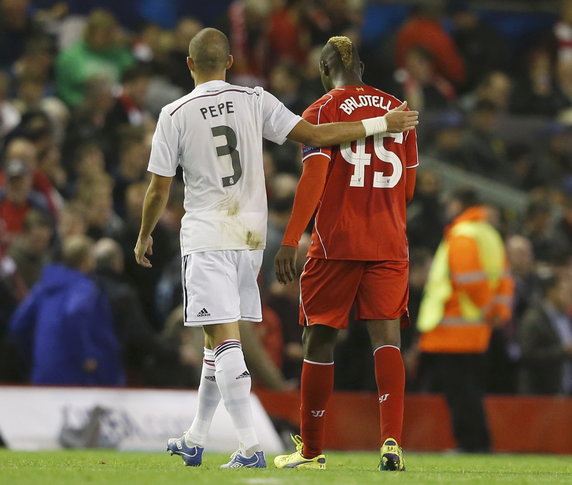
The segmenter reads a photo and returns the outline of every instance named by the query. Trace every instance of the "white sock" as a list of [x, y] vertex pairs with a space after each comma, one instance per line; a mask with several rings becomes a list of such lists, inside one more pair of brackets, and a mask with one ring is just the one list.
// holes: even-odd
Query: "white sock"
[[251, 378], [246, 366], [240, 342], [236, 340], [226, 340], [217, 346], [214, 350], [215, 355], [216, 379], [225, 407], [230, 415], [239, 439], [239, 451], [246, 456], [250, 456], [256, 451], [260, 451], [259, 442], [255, 432], [250, 400]]
[[221, 398], [221, 394], [217, 385], [215, 374], [215, 360], [214, 351], [210, 349], [204, 348], [204, 356], [200, 382], [198, 390], [198, 405], [195, 417], [191, 426], [185, 435], [185, 440], [188, 446], [198, 445], [204, 447], [213, 417]]

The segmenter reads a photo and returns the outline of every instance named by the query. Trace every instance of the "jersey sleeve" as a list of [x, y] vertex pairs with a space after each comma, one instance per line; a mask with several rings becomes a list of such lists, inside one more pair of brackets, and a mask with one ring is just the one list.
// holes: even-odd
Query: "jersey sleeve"
[[164, 108], [160, 114], [152, 141], [151, 153], [147, 171], [161, 176], [170, 177], [175, 176], [177, 167], [179, 162], [179, 134], [172, 117]]
[[416, 130], [412, 130], [407, 132], [406, 136], [405, 145], [406, 159], [405, 168], [415, 168], [419, 166], [417, 140]]
[[284, 143], [288, 135], [296, 125], [300, 122], [302, 118], [292, 112], [281, 102], [273, 95], [262, 89], [263, 126], [262, 134], [264, 138], [280, 145]]
[[[334, 121], [329, 105], [333, 97], [329, 94], [316, 102], [306, 109], [302, 116], [303, 119], [314, 125], [329, 123]], [[318, 148], [306, 145], [302, 145], [302, 160], [303, 162], [308, 158], [315, 155], [322, 155], [331, 158], [331, 147], [326, 147]]]

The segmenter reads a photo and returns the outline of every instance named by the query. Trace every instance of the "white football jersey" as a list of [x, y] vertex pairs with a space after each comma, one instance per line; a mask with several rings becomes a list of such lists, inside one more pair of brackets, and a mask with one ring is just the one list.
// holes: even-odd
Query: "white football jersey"
[[275, 97], [261, 88], [248, 88], [229, 84], [223, 81], [211, 81], [199, 85], [192, 92], [163, 108], [154, 134], [148, 170], [153, 173], [168, 177], [175, 176], [177, 165], [182, 166], [185, 185], [184, 216], [182, 220], [181, 239], [182, 254], [214, 250], [264, 249], [266, 240], [267, 206], [263, 162], [262, 138], [281, 144], [301, 118], [290, 111]]

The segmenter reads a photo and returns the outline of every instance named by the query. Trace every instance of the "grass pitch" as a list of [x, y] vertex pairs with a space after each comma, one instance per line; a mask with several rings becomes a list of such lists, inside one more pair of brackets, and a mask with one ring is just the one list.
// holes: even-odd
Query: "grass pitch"
[[0, 449], [0, 485], [42, 484], [51, 485], [132, 485], [202, 484], [283, 485], [294, 483], [309, 485], [321, 485], [385, 483], [404, 485], [449, 484], [455, 485], [476, 484], [488, 485], [493, 484], [535, 485], [544, 484], [572, 484], [572, 456], [534, 455], [466, 455], [406, 453], [406, 462], [408, 471], [404, 473], [375, 471], [379, 456], [375, 453], [327, 452], [328, 469], [324, 471], [312, 470], [277, 470], [272, 465], [273, 456], [267, 456], [269, 468], [265, 470], [221, 470], [217, 467], [228, 460], [228, 455], [216, 454], [205, 454], [202, 466], [198, 468], [184, 467], [180, 458], [176, 456], [171, 457], [166, 453], [131, 453], [97, 450], [79, 451], [31, 452], [15, 452]]

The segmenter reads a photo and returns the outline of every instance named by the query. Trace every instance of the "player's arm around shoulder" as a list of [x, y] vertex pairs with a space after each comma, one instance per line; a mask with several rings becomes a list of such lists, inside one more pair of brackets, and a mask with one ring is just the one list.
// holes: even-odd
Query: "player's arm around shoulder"
[[314, 125], [304, 120], [299, 121], [290, 132], [288, 138], [302, 143], [309, 146], [318, 147], [332, 146], [351, 141], [375, 134], [384, 132], [397, 133], [414, 129], [418, 123], [418, 112], [406, 109], [408, 103], [404, 102], [398, 107], [390, 111], [383, 116], [352, 122], [338, 122]]

